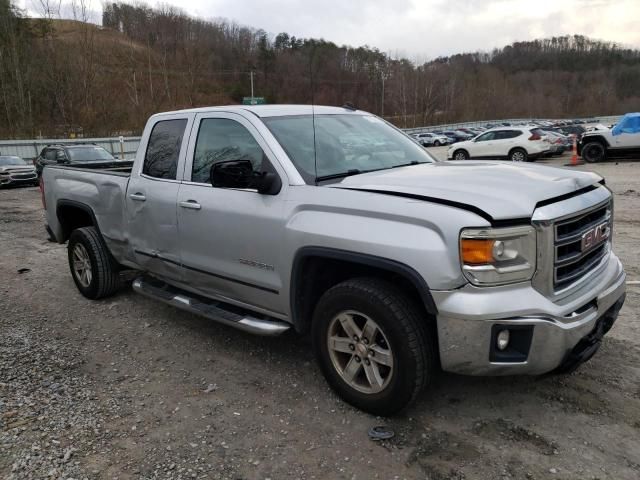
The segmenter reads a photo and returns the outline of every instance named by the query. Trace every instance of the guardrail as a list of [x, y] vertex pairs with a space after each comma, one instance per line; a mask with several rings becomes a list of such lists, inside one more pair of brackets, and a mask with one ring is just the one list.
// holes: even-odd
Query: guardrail
[[37, 157], [43, 148], [49, 145], [56, 144], [70, 145], [90, 143], [95, 144], [104, 148], [111, 153], [114, 157], [119, 158], [124, 154], [124, 158], [130, 159], [135, 156], [140, 142], [140, 137], [123, 137], [122, 150], [121, 149], [120, 137], [108, 138], [57, 139], [10, 140], [0, 140], [0, 155], [13, 155], [29, 160]]

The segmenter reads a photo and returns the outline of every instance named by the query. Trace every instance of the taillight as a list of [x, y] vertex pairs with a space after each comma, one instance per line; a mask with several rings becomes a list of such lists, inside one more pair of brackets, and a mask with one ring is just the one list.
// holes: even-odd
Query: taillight
[[46, 205], [45, 196], [44, 186], [43, 177], [41, 176], [39, 180], [39, 187], [41, 194], [41, 198], [42, 204], [44, 209], [46, 209]]
[[528, 139], [528, 140], [533, 141], [538, 140], [542, 140], [542, 136], [536, 133], [533, 133]]

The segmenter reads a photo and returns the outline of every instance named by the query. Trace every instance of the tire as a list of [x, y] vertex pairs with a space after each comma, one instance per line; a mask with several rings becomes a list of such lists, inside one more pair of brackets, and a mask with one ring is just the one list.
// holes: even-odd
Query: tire
[[115, 293], [120, 288], [120, 281], [118, 265], [107, 248], [95, 227], [83, 227], [73, 231], [68, 242], [68, 261], [73, 280], [81, 294], [87, 298], [94, 300], [106, 297]]
[[509, 160], [513, 161], [514, 162], [524, 162], [528, 161], [528, 156], [527, 151], [521, 148], [515, 148], [509, 152]]
[[585, 162], [591, 163], [595, 163], [600, 162], [606, 160], [606, 148], [602, 143], [598, 142], [589, 142], [582, 147], [581, 152], [581, 156]]
[[[426, 318], [419, 308], [406, 296], [392, 284], [375, 278], [357, 278], [342, 282], [328, 290], [320, 299], [315, 309], [312, 322], [312, 336], [314, 352], [323, 374], [329, 384], [340, 397], [355, 407], [375, 415], [387, 416], [396, 413], [409, 405], [432, 379], [437, 365], [437, 350], [434, 333], [430, 335]], [[341, 338], [334, 344], [340, 348], [329, 348], [330, 338]], [[348, 369], [356, 373], [349, 382]], [[348, 333], [349, 329], [356, 333], [357, 341]], [[374, 334], [372, 339], [366, 339], [367, 331]], [[369, 375], [379, 381], [369, 382]], [[352, 327], [344, 327], [343, 321]]]
[[470, 159], [469, 153], [465, 150], [461, 149], [458, 150], [455, 150], [452, 156], [453, 161], [454, 160], [466, 160]]
[[441, 144], [439, 140], [435, 140], [434, 144], [432, 144], [436, 147], [442, 146], [441, 145]]

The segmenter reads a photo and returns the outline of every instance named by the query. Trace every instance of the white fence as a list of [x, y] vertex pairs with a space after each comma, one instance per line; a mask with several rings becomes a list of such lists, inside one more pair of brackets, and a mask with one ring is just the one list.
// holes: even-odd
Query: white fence
[[119, 158], [124, 154], [124, 158], [129, 159], [134, 158], [140, 141], [140, 137], [123, 137], [122, 150], [119, 136], [114, 138], [94, 138], [72, 139], [48, 139], [26, 140], [0, 140], [0, 155], [14, 155], [28, 160], [37, 157], [43, 148], [49, 145], [58, 144], [69, 145], [91, 143], [102, 147], [114, 155], [114, 157]]

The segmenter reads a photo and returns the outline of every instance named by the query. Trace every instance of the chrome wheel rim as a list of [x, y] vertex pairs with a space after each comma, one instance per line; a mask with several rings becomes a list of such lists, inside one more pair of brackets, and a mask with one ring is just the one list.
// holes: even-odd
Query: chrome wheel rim
[[518, 151], [512, 154], [512, 161], [516, 162], [520, 162], [524, 161], [524, 155], [522, 152]]
[[79, 243], [74, 246], [72, 254], [73, 269], [75, 277], [82, 286], [86, 288], [90, 285], [92, 278], [91, 262], [87, 251], [82, 244]]
[[466, 159], [466, 155], [462, 152], [458, 152], [457, 154], [456, 152], [455, 159], [458, 160], [464, 160]]
[[332, 319], [329, 325], [327, 343], [329, 353], [333, 366], [343, 380], [352, 388], [362, 393], [371, 394], [377, 393], [385, 389], [393, 377], [394, 371], [394, 359], [390, 344], [379, 325], [368, 316], [360, 312], [350, 310], [341, 312]]

